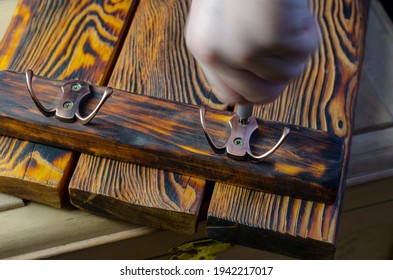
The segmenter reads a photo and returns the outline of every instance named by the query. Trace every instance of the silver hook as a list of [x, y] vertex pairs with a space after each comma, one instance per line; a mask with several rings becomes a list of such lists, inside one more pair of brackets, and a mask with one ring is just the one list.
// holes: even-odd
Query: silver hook
[[33, 89], [32, 84], [32, 79], [34, 76], [33, 70], [26, 70], [26, 78], [27, 88], [34, 102], [41, 113], [47, 117], [55, 116], [59, 120], [65, 122], [73, 122], [78, 120], [85, 124], [89, 123], [95, 116], [100, 109], [113, 92], [113, 90], [111, 87], [107, 87], [99, 103], [93, 111], [86, 117], [82, 117], [80, 113], [80, 104], [82, 100], [86, 97], [91, 94], [90, 86], [87, 82], [75, 80], [67, 82], [61, 87], [63, 94], [61, 99], [55, 107], [50, 109], [46, 109], [39, 100]]
[[261, 155], [256, 155], [251, 151], [250, 144], [251, 136], [258, 128], [257, 120], [252, 114], [252, 105], [248, 104], [238, 106], [237, 114], [233, 116], [229, 122], [230, 130], [231, 131], [230, 136], [226, 143], [220, 146], [215, 144], [207, 129], [205, 121], [206, 107], [204, 106], [200, 107], [200, 119], [204, 133], [213, 151], [220, 154], [226, 153], [228, 157], [238, 160], [244, 160], [248, 158], [253, 162], [258, 162], [262, 161], [274, 153], [281, 145], [290, 132], [290, 127], [284, 127], [282, 135], [276, 144], [267, 152]]

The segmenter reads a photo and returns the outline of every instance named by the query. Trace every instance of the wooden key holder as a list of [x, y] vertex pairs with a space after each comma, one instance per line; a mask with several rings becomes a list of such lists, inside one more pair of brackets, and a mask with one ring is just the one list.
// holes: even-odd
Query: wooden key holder
[[[99, 86], [90, 86], [95, 95], [84, 101], [83, 110], [96, 113], [97, 104], [101, 104], [101, 110], [88, 125], [63, 122], [43, 116], [26, 90], [25, 74], [6, 71], [0, 71], [0, 134], [108, 158], [140, 164], [178, 173], [207, 179], [298, 198], [329, 203], [334, 202], [340, 182], [342, 161], [343, 143], [339, 137], [320, 131], [297, 126], [265, 121], [258, 119], [258, 132], [253, 138], [253, 152], [262, 153], [274, 146], [286, 125], [292, 132], [278, 150], [263, 162], [256, 164], [249, 161], [239, 161], [214, 153], [210, 147], [200, 123], [199, 107], [130, 93], [114, 89], [113, 94], [103, 106], [100, 102], [107, 98], [107, 89]], [[225, 126], [234, 113], [215, 110], [209, 110], [205, 117], [210, 134], [219, 141], [229, 138]], [[42, 90], [36, 92], [46, 92], [37, 97], [45, 104], [56, 103], [58, 90], [63, 86], [64, 82], [35, 77], [34, 84]]]

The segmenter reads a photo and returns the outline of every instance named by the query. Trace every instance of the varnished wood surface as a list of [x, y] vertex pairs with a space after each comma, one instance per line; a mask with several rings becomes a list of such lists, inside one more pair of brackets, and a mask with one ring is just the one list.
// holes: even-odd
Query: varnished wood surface
[[[105, 83], [108, 74], [111, 70], [119, 40], [122, 35], [123, 29], [132, 14], [134, 1], [127, 0], [114, 3], [108, 2], [99, 3], [87, 0], [81, 1], [35, 1], [21, 0], [18, 5], [14, 16], [0, 45], [0, 70], [8, 69], [18, 71], [25, 71], [30, 68], [40, 75], [57, 79], [67, 79], [80, 78], [98, 84]], [[1, 158], [0, 173], [1, 182], [0, 190], [28, 199], [51, 205], [59, 208], [67, 196], [66, 188], [70, 177], [70, 172], [75, 164], [75, 156], [65, 151], [36, 144], [23, 143], [15, 139], [4, 139], [5, 146], [0, 146], [0, 152], [6, 156]]]
[[[195, 232], [197, 226], [207, 181], [143, 166], [82, 154], [70, 184], [70, 199], [73, 204], [83, 209], [114, 215], [128, 221], [151, 225], [160, 228], [189, 233]], [[191, 1], [162, 1], [144, 0], [140, 2], [121, 53], [109, 83], [113, 87], [145, 95], [194, 104], [209, 103], [212, 107], [221, 108], [225, 107], [215, 102], [210, 102], [211, 92], [200, 70], [192, 57], [186, 50], [183, 36], [187, 13]], [[85, 197], [98, 197], [99, 201], [79, 199]], [[117, 177], [112, 176], [116, 167]]]
[[[73, 205], [90, 212], [107, 216], [142, 225], [147, 225], [176, 232], [191, 234], [195, 232], [197, 226], [200, 207], [205, 189], [205, 183], [203, 179], [189, 177], [133, 164], [85, 155], [79, 161], [70, 185], [70, 198]], [[82, 169], [78, 166], [92, 167]], [[128, 170], [133, 169], [133, 174]]]
[[[216, 181], [317, 201], [332, 202], [335, 198], [341, 172], [340, 168], [342, 157], [342, 144], [338, 137], [332, 136], [324, 132], [290, 125], [291, 132], [281, 147], [270, 157], [263, 162], [257, 164], [250, 161], [238, 161], [212, 151], [201, 128], [198, 107], [122, 92], [115, 89], [111, 98], [107, 101], [93, 121], [87, 125], [60, 122], [56, 118], [43, 116], [32, 101], [27, 98], [23, 75], [4, 71], [0, 76], [0, 99], [4, 107], [0, 110], [1, 116], [0, 132], [5, 135], [11, 135], [28, 140], [117, 160], [135, 163]], [[253, 148], [258, 154], [273, 147], [285, 125], [283, 124], [259, 120], [260, 133], [252, 140]], [[216, 110], [206, 114], [206, 121], [210, 126], [211, 134], [222, 139], [226, 135], [225, 123], [231, 114]], [[47, 104], [53, 104], [59, 89], [59, 82], [53, 83], [49, 80], [36, 78], [34, 81], [39, 91], [47, 93], [40, 99]], [[97, 97], [99, 92], [103, 92], [103, 88], [93, 87]], [[86, 112], [91, 111], [92, 106], [86, 106]]]
[[[52, 257], [58, 259], [118, 259], [150, 258], [164, 255], [170, 246], [170, 242], [179, 245], [186, 241], [183, 235], [171, 233], [167, 231], [159, 231], [154, 234], [147, 234], [136, 228], [136, 235], [132, 225], [121, 227], [115, 226], [117, 222], [111, 219], [106, 219], [80, 211], [59, 210], [29, 202], [26, 207], [10, 211], [0, 212], [0, 221], [14, 221], [0, 228], [0, 254], [2, 258], [15, 256], [22, 259]], [[392, 179], [380, 187], [380, 181], [359, 186], [346, 187], [342, 214], [340, 220], [340, 231], [338, 238], [335, 259], [389, 259], [393, 239], [391, 233], [392, 223], [389, 219], [392, 207], [379, 204], [393, 199]], [[218, 259], [281, 259], [286, 257], [255, 249], [236, 246], [220, 255]], [[370, 116], [375, 116], [375, 112], [362, 110], [365, 105], [360, 97], [368, 92], [359, 92], [358, 102], [356, 107], [357, 113], [363, 112]], [[386, 49], [388, 45], [373, 41], [368, 42], [378, 50]], [[356, 178], [356, 168], [349, 167], [348, 174], [349, 179]], [[379, 156], [365, 165], [372, 168], [374, 162], [378, 162]], [[357, 144], [353, 142], [351, 146], [351, 155], [356, 148]], [[363, 123], [355, 122], [355, 131], [357, 126], [364, 127]], [[4, 1], [0, 1], [0, 15], [2, 11]], [[370, 70], [377, 71], [381, 68], [376, 64], [377, 70], [370, 66]], [[369, 134], [368, 140], [373, 144], [372, 134]], [[379, 56], [384, 57], [384, 52], [378, 52]], [[353, 137], [354, 141], [361, 134]], [[123, 248], [134, 248], [128, 251]], [[371, 30], [369, 24], [367, 34]], [[113, 230], [108, 234], [107, 229]], [[196, 238], [204, 237], [199, 234]], [[100, 219], [99, 223], [93, 221]], [[119, 242], [112, 243], [114, 239]], [[388, 69], [392, 66], [389, 62]], [[368, 50], [366, 46], [366, 55]]]
[[330, 132], [342, 138], [345, 144], [342, 169], [341, 186], [335, 203], [330, 205], [237, 188], [221, 184], [216, 187], [212, 198], [208, 216], [208, 235], [213, 238], [277, 252], [303, 258], [332, 258], [334, 253], [341, 207], [345, 186], [345, 182], [354, 117], [353, 116], [364, 50], [364, 43], [368, 5], [368, 1], [355, 1], [345, 2], [314, 0], [311, 6], [318, 20], [320, 28], [320, 47], [312, 57], [303, 76], [292, 82], [285, 92], [276, 102], [256, 110], [257, 115], [267, 119], [287, 122]]
[[[388, 182], [383, 189], [376, 185], [354, 186], [346, 189], [345, 196], [345, 200], [343, 204], [343, 212], [340, 219], [340, 233], [338, 236], [337, 251], [335, 255], [335, 259], [384, 259], [388, 258], [392, 244], [392, 238], [389, 239], [391, 224], [388, 219], [391, 212], [389, 206], [384, 207], [377, 204], [382, 201], [386, 201], [392, 198], [391, 185], [393, 184]], [[372, 107], [375, 103], [375, 98], [365, 102], [370, 92], [365, 90], [362, 94], [359, 92], [356, 117], [359, 121], [355, 123], [355, 127], [363, 128], [370, 124], [370, 118], [373, 117], [373, 123], [374, 127], [379, 125], [376, 112]], [[379, 153], [375, 158], [371, 157], [372, 150], [366, 164], [361, 165], [363, 161], [361, 157], [363, 147], [359, 146], [355, 139], [363, 135], [358, 135], [354, 137], [351, 149], [351, 160], [354, 153], [359, 154], [358, 160], [354, 161], [355, 165], [349, 168], [348, 178], [353, 181], [358, 175], [357, 168], [360, 167], [364, 170], [365, 167], [373, 168], [381, 156], [386, 159], [390, 158]], [[259, 250], [247, 249], [243, 247], [235, 246], [233, 250], [229, 250], [223, 257], [225, 259], [263, 259], [282, 258], [282, 256], [267, 253]], [[83, 257], [96, 256], [100, 253], [104, 256], [108, 253], [116, 250], [107, 247], [107, 249], [99, 248], [90, 252], [83, 252]], [[367, 42], [375, 46], [376, 50], [386, 49], [390, 44], [377, 42], [374, 40]], [[371, 149], [378, 147], [373, 144], [372, 133], [368, 133], [367, 141], [362, 141], [362, 143], [371, 143]], [[370, 72], [382, 70], [379, 65], [367, 65]], [[70, 257], [77, 257], [81, 254], [75, 253]], [[384, 57], [382, 52], [378, 52], [380, 58]], [[374, 32], [368, 25], [368, 32]], [[368, 78], [363, 75], [361, 83], [364, 82], [364, 78]], [[386, 146], [390, 144], [390, 141], [385, 141]], [[390, 103], [386, 102], [384, 106], [388, 107]], [[390, 138], [378, 138], [382, 141]], [[124, 245], [119, 245], [119, 252]], [[160, 239], [156, 242], [161, 244]], [[374, 208], [378, 208], [377, 212]]]
[[[0, 69], [8, 69], [18, 71], [25, 71], [30, 68], [36, 73], [46, 77], [69, 80], [77, 78], [100, 84], [106, 74], [105, 70], [112, 61], [113, 52], [132, 5], [132, 1], [121, 1], [114, 5], [110, 2], [98, 3], [94, 1], [86, 0], [76, 2], [53, 0], [55, 1], [42, 1], [38, 2], [21, 0], [18, 5], [11, 23], [0, 45], [1, 58], [0, 63]], [[97, 72], [97, 68], [102, 70]]]
[[[391, 75], [393, 67], [393, 24], [387, 13], [379, 1], [371, 2], [368, 20], [365, 51], [355, 115], [355, 121], [354, 134], [351, 145], [351, 152], [348, 170], [347, 186], [354, 186], [393, 177], [393, 163], [392, 159], [393, 151], [393, 144], [387, 140], [393, 138], [393, 99], [390, 98], [391, 88], [389, 85], [391, 82]], [[375, 189], [376, 194], [385, 192], [378, 189]]]

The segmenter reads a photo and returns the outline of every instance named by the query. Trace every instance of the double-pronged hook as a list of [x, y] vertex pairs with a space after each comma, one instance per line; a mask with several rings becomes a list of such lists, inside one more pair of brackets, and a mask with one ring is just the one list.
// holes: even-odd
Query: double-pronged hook
[[261, 155], [256, 155], [251, 151], [250, 144], [251, 135], [258, 129], [257, 119], [252, 114], [252, 104], [238, 105], [238, 114], [234, 115], [229, 122], [230, 128], [230, 136], [226, 143], [220, 146], [215, 144], [207, 129], [205, 121], [206, 108], [203, 105], [200, 109], [200, 119], [204, 132], [209, 143], [214, 152], [222, 154], [227, 153], [228, 157], [238, 160], [242, 160], [249, 159], [254, 162], [259, 162], [265, 159], [276, 151], [284, 141], [290, 131], [289, 127], [284, 127], [282, 135], [276, 144], [267, 152]]
[[87, 82], [75, 80], [70, 81], [66, 83], [61, 87], [63, 94], [61, 99], [58, 104], [54, 107], [50, 109], [46, 109], [39, 100], [34, 91], [32, 85], [32, 79], [34, 75], [32, 70], [28, 70], [26, 73], [26, 77], [27, 87], [30, 94], [35, 104], [42, 114], [48, 117], [55, 116], [59, 120], [65, 122], [73, 122], [78, 120], [85, 124], [89, 123], [95, 116], [100, 109], [113, 92], [112, 88], [108, 87], [105, 91], [99, 103], [93, 111], [86, 117], [82, 117], [80, 113], [80, 104], [82, 100], [86, 97], [91, 94], [90, 86]]

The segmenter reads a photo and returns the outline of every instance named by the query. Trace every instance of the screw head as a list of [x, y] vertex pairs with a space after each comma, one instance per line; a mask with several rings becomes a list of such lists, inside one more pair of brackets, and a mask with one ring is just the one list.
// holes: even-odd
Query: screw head
[[238, 137], [239, 138], [235, 138], [233, 141], [233, 144], [236, 146], [243, 146], [244, 144], [244, 140], [242, 138]]
[[83, 86], [79, 83], [74, 83], [76, 84], [72, 84], [71, 89], [73, 91], [80, 91], [82, 87]]
[[69, 110], [73, 108], [74, 104], [74, 103], [70, 101], [65, 101], [67, 102], [64, 102], [62, 106], [65, 110]]

